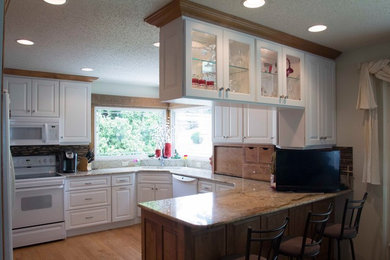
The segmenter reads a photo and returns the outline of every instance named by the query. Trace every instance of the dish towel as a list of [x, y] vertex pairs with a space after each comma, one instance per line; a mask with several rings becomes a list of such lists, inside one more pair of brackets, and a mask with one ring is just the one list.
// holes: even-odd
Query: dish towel
[[381, 184], [379, 161], [379, 152], [378, 129], [378, 118], [377, 105], [375, 97], [375, 90], [374, 85], [371, 79], [372, 75], [381, 80], [388, 82], [390, 82], [390, 59], [383, 59], [381, 60], [362, 64], [360, 74], [359, 87], [357, 105], [356, 109], [364, 110], [364, 118], [363, 122], [364, 134], [364, 149], [363, 182], [377, 185]]

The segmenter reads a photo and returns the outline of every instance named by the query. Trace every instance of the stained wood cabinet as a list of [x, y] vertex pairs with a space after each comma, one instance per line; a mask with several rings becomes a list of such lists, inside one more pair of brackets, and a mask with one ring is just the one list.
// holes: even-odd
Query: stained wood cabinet
[[263, 143], [276, 144], [276, 111], [274, 108], [252, 105], [246, 105], [227, 103], [219, 103], [213, 105], [213, 143]]
[[4, 79], [5, 88], [8, 89], [10, 96], [10, 103], [11, 117], [48, 117], [59, 118], [59, 81], [57, 80], [44, 79], [21, 77], [14, 77], [6, 76]]
[[89, 144], [91, 139], [91, 84], [89, 83], [65, 81], [60, 81], [60, 106], [61, 110], [60, 115], [60, 127], [59, 131], [60, 137], [60, 144]]

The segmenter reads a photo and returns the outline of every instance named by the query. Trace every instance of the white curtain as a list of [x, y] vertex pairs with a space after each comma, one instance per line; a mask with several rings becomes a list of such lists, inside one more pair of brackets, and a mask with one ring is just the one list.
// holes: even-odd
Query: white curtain
[[390, 59], [383, 59], [378, 61], [365, 63], [361, 65], [359, 88], [357, 104], [357, 109], [364, 110], [364, 118], [363, 122], [364, 132], [364, 155], [363, 182], [377, 185], [381, 184], [379, 161], [379, 152], [378, 129], [378, 117], [374, 83], [371, 77], [374, 76], [379, 79], [390, 83]]

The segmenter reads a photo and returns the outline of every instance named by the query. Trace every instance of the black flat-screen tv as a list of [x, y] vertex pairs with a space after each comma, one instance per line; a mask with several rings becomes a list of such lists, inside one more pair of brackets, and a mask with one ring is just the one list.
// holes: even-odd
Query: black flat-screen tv
[[296, 150], [282, 149], [276, 151], [276, 165], [275, 165], [276, 190], [281, 191], [310, 192], [334, 192], [340, 190], [340, 151], [330, 150]]

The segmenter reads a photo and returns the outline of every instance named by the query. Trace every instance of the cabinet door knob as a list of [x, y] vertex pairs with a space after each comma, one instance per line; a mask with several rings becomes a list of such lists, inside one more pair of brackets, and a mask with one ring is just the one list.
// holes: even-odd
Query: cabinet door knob
[[30, 110], [27, 110], [27, 112], [30, 112]]
[[63, 136], [59, 137], [62, 139], [63, 139]]
[[35, 110], [32, 110], [32, 113], [35, 113]]
[[276, 137], [273, 136], [269, 139], [274, 139]]

